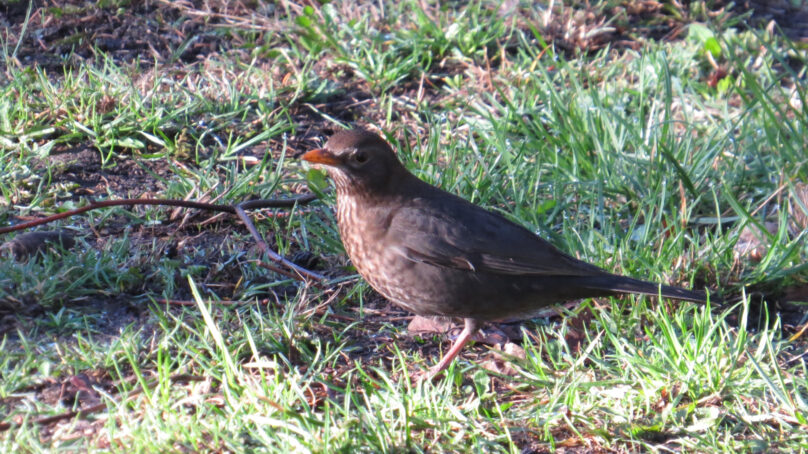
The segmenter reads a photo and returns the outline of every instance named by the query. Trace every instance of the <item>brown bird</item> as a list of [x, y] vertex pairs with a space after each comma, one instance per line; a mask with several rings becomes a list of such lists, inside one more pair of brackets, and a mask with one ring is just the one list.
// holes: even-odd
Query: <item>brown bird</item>
[[392, 302], [416, 314], [460, 317], [464, 319], [464, 328], [448, 352], [428, 375], [433, 376], [444, 370], [485, 321], [517, 320], [530, 318], [542, 308], [564, 300], [628, 293], [656, 295], [702, 303], [707, 298], [703, 292], [652, 283], [609, 273], [593, 265], [569, 256], [522, 226], [418, 179], [403, 166], [388, 143], [376, 134], [359, 129], [335, 133], [322, 148], [309, 151], [301, 157], [306, 161], [325, 165], [336, 186], [337, 198], [337, 222], [345, 249], [360, 275], [377, 291]]

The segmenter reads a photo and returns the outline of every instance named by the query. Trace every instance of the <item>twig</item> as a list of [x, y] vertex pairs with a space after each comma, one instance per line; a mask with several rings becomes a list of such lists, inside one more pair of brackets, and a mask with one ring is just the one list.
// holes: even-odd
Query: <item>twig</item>
[[7, 227], [0, 227], [0, 234], [26, 229], [45, 224], [96, 209], [118, 206], [151, 205], [182, 207], [235, 214], [240, 218], [257, 242], [262, 251], [273, 261], [294, 271], [293, 274], [275, 267], [263, 266], [290, 278], [303, 281], [307, 280], [325, 280], [324, 275], [308, 270], [293, 263], [271, 250], [263, 240], [252, 222], [244, 210], [250, 209], [277, 208], [287, 208], [309, 203], [317, 198], [314, 194], [306, 194], [301, 196], [285, 199], [266, 199], [246, 201], [234, 206], [173, 199], [153, 199], [149, 198], [114, 200], [92, 202], [83, 207], [35, 220]]
[[[117, 206], [152, 205], [172, 206], [199, 209], [203, 210], [224, 212], [235, 214], [236, 210], [234, 206], [230, 205], [213, 204], [175, 199], [161, 199], [142, 198], [136, 199], [111, 200], [92, 202], [83, 207], [31, 221], [7, 227], [0, 227], [0, 234], [22, 230], [45, 224], [96, 209]], [[286, 208], [309, 203], [317, 198], [313, 193], [287, 199], [269, 199], [253, 200], [241, 203], [240, 206], [245, 209], [282, 208]]]
[[291, 269], [297, 272], [299, 276], [288, 276], [297, 279], [302, 280], [305, 278], [316, 280], [323, 280], [326, 278], [322, 275], [308, 270], [293, 263], [271, 250], [255, 227], [250, 218], [246, 215], [243, 205], [249, 204], [249, 201], [235, 206], [235, 213], [242, 221], [255, 239], [259, 247], [270, 259]]
[[[69, 411], [56, 415], [34, 419], [33, 423], [37, 425], [45, 425], [76, 417], [83, 418], [106, 408], [107, 403], [101, 403], [82, 409]], [[202, 381], [205, 377], [185, 374], [178, 374], [170, 377], [170, 381], [173, 383], [193, 381]], [[19, 423], [3, 422], [0, 425], [0, 433], [19, 426]], [[128, 394], [127, 399], [140, 394], [145, 390], [141, 387]], [[147, 385], [152, 386], [156, 384], [156, 379]]]

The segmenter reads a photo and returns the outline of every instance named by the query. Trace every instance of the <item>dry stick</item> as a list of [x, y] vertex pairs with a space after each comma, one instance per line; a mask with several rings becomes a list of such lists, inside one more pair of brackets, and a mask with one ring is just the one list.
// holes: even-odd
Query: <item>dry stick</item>
[[295, 273], [290, 273], [275, 267], [269, 268], [292, 279], [303, 280], [307, 279], [322, 280], [326, 278], [315, 272], [307, 270], [289, 261], [270, 249], [264, 241], [244, 211], [246, 209], [277, 208], [306, 204], [316, 199], [315, 194], [306, 194], [298, 197], [286, 199], [267, 199], [246, 201], [236, 206], [215, 204], [172, 199], [154, 199], [148, 198], [100, 201], [91, 203], [83, 207], [43, 218], [7, 227], [0, 227], [0, 234], [26, 229], [96, 209], [117, 206], [148, 205], [173, 206], [231, 213], [236, 215], [243, 221], [263, 252], [269, 256], [271, 260], [295, 271]]
[[[182, 306], [196, 306], [199, 304], [193, 300], [182, 300], [159, 298], [154, 300], [154, 302], [160, 304]], [[210, 302], [215, 305], [227, 306], [242, 305], [246, 303], [243, 301], [227, 300], [216, 300]], [[269, 305], [269, 299], [264, 299], [255, 302], [256, 304], [263, 305]]]
[[[224, 212], [235, 214], [236, 210], [233, 206], [172, 199], [162, 199], [141, 198], [137, 199], [110, 200], [90, 203], [83, 207], [31, 221], [7, 227], [0, 227], [0, 234], [31, 228], [92, 210], [106, 207], [140, 205], [153, 205], [174, 206]], [[284, 199], [256, 200], [243, 202], [243, 208], [249, 209], [292, 207], [296, 204], [306, 204], [317, 198], [312, 194], [307, 194], [296, 198]]]
[[156, 199], [145, 198], [139, 199], [110, 200], [97, 202], [92, 202], [83, 207], [31, 221], [7, 227], [0, 227], [0, 234], [22, 230], [49, 223], [53, 221], [66, 218], [92, 210], [101, 208], [117, 206], [138, 205], [156, 205], [175, 206], [215, 211], [219, 211], [235, 213], [235, 209], [231, 206], [171, 199]]
[[[46, 425], [72, 418], [77, 417], [82, 419], [89, 415], [100, 411], [107, 407], [107, 403], [100, 403], [86, 408], [64, 412], [56, 415], [36, 419], [32, 422], [37, 425]], [[197, 381], [202, 381], [205, 377], [186, 374], [177, 374], [169, 377], [170, 383]], [[8, 422], [0, 422], [0, 433], [20, 426], [20, 423]], [[141, 394], [144, 390], [144, 388], [133, 389], [125, 398], [130, 398]], [[156, 379], [146, 385], [150, 387], [156, 384]]]
[[235, 206], [235, 213], [242, 221], [255, 239], [259, 247], [273, 261], [280, 263], [297, 272], [297, 276], [291, 274], [286, 272], [281, 273], [289, 277], [295, 279], [303, 280], [307, 278], [315, 280], [325, 280], [324, 276], [301, 267], [287, 260], [270, 249], [258, 232], [251, 220], [246, 214], [244, 210], [244, 206], [252, 206], [249, 201]]

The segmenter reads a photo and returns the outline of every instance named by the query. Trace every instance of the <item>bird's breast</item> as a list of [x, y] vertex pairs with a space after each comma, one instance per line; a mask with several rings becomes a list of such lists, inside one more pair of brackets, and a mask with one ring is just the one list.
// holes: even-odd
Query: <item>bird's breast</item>
[[384, 236], [385, 232], [379, 230], [374, 221], [373, 209], [353, 196], [338, 193], [337, 204], [337, 223], [344, 246], [350, 258], [362, 275], [362, 269], [368, 268], [380, 252], [378, 239]]
[[345, 250], [359, 273], [374, 289], [391, 301], [413, 312], [422, 313], [413, 304], [422, 297], [419, 286], [402, 282], [407, 274], [401, 271], [416, 265], [406, 260], [396, 251], [386, 235], [389, 229], [392, 212], [379, 205], [360, 200], [349, 195], [337, 195], [337, 223]]

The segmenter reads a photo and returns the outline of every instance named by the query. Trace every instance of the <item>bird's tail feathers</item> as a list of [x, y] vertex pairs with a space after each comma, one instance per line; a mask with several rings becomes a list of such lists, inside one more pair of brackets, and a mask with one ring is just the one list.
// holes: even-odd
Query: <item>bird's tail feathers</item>
[[[662, 284], [658, 284], [644, 281], [623, 276], [612, 276], [605, 277], [603, 286], [593, 286], [598, 288], [617, 292], [643, 294], [653, 296], [662, 296], [668, 298], [683, 300], [702, 303], [707, 302], [707, 295], [705, 291], [691, 290]], [[710, 295], [711, 302], [718, 302], [721, 300], [716, 296]], [[619, 277], [619, 279], [614, 279], [614, 277]]]

